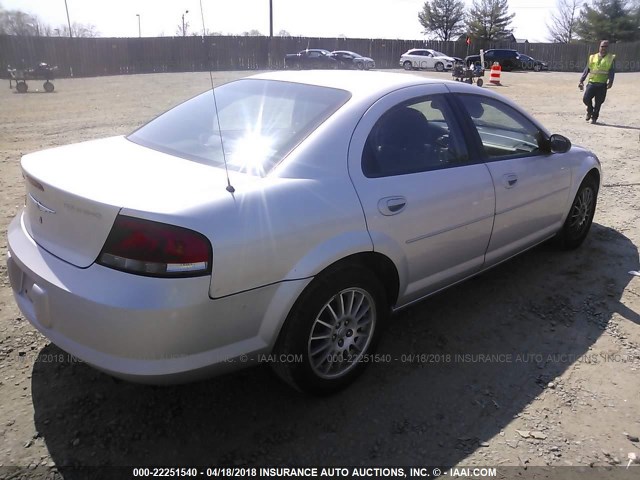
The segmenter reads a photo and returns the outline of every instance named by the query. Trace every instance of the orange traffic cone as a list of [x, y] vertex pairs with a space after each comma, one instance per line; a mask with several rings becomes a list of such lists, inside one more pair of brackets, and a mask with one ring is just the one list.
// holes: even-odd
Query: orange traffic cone
[[498, 62], [494, 62], [491, 68], [490, 77], [490, 83], [494, 85], [501, 86], [500, 78], [501, 74], [501, 67]]

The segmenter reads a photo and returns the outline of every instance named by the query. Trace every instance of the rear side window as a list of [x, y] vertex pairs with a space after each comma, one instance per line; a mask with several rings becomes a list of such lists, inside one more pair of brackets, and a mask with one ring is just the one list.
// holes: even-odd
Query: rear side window
[[362, 159], [362, 167], [364, 175], [371, 178], [409, 174], [458, 166], [466, 164], [468, 157], [463, 138], [454, 119], [450, 108], [443, 95], [435, 95], [395, 106], [381, 116], [374, 126], [366, 141]]
[[459, 97], [476, 128], [487, 156], [490, 160], [542, 154], [541, 144], [546, 137], [532, 122], [510, 106], [492, 98], [475, 95], [460, 95]]

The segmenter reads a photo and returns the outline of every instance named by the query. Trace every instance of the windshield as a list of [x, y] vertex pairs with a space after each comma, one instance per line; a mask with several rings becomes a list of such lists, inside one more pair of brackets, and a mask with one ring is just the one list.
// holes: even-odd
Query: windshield
[[439, 57], [445, 57], [448, 56], [444, 54], [444, 53], [436, 51], [433, 51], [433, 55]]
[[215, 87], [215, 101], [217, 105], [217, 114], [211, 90], [195, 97], [161, 115], [128, 136], [129, 140], [150, 148], [190, 160], [218, 167], [224, 167], [225, 157], [228, 169], [264, 176], [297, 145], [349, 99], [350, 95], [347, 91], [330, 88], [270, 80], [245, 79]]

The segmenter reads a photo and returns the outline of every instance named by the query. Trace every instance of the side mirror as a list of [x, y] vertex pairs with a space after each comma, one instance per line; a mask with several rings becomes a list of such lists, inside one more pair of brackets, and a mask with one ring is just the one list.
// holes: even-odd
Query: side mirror
[[549, 137], [549, 143], [550, 149], [552, 153], [565, 153], [570, 150], [572, 145], [569, 139], [561, 135], [557, 134], [554, 134]]

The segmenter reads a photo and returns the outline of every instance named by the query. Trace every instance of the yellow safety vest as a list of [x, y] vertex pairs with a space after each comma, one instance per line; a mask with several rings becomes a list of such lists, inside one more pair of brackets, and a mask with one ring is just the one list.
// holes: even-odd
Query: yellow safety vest
[[615, 59], [615, 54], [608, 54], [603, 57], [600, 57], [599, 52], [590, 56], [588, 65], [590, 72], [589, 83], [607, 83], [610, 70]]

